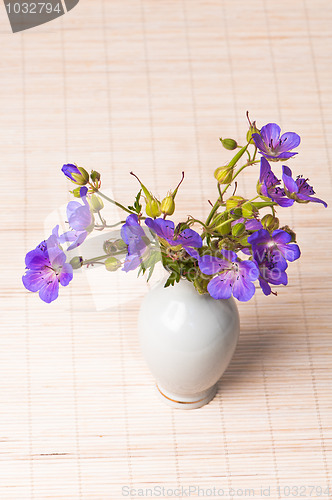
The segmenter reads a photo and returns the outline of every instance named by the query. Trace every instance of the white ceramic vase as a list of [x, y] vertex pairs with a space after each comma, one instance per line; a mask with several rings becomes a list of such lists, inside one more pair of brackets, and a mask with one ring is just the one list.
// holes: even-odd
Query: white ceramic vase
[[196, 291], [193, 285], [184, 279], [172, 286], [164, 288], [165, 278], [153, 287], [143, 299], [140, 310], [138, 324], [142, 354], [156, 381], [158, 393], [162, 399], [172, 407], [184, 409], [191, 409], [198, 408], [206, 404], [214, 397], [217, 387], [217, 382], [229, 364], [235, 350], [239, 335], [240, 327], [239, 316], [236, 304], [233, 298], [226, 300], [216, 300], [207, 294], [201, 295]]

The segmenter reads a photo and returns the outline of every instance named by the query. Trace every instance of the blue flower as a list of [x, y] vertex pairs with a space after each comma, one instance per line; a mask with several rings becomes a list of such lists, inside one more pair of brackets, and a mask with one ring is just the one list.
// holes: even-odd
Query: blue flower
[[26, 254], [25, 263], [27, 269], [25, 274], [22, 279], [24, 285], [29, 291], [34, 292], [39, 291], [39, 297], [45, 302], [49, 303], [53, 301], [58, 297], [59, 283], [63, 286], [67, 286], [72, 279], [73, 275], [72, 266], [66, 262], [66, 254], [59, 248], [57, 239], [54, 233], [46, 240], [42, 242], [33, 250]]
[[77, 247], [83, 243], [89, 233], [93, 228], [93, 217], [90, 210], [90, 207], [86, 198], [86, 196], [82, 196], [83, 205], [77, 201], [72, 201], [68, 203], [67, 208], [67, 216], [69, 225], [73, 230], [65, 233], [59, 237], [59, 241], [62, 243], [66, 241], [73, 242], [68, 248], [67, 250], [71, 250]]
[[259, 282], [264, 294], [268, 295], [272, 292], [269, 283], [276, 285], [282, 284], [287, 285], [287, 275], [285, 271], [288, 267], [287, 260], [292, 262], [300, 257], [300, 250], [298, 245], [290, 243], [291, 239], [291, 235], [285, 231], [279, 229], [274, 231], [271, 236], [267, 230], [262, 229], [248, 237], [248, 241], [251, 245], [254, 260], [257, 264], [260, 273]]
[[252, 247], [253, 250], [261, 249], [261, 253], [263, 254], [265, 250], [273, 251], [274, 252], [279, 252], [282, 258], [291, 262], [299, 258], [301, 254], [300, 250], [297, 244], [290, 243], [291, 239], [291, 235], [285, 231], [278, 229], [273, 231], [272, 235], [265, 229], [261, 229], [248, 237], [248, 242]]
[[298, 153], [289, 151], [299, 146], [301, 140], [298, 134], [291, 132], [284, 133], [280, 138], [281, 129], [276, 123], [270, 123], [264, 126], [263, 126], [259, 133], [252, 134], [252, 137], [260, 153], [267, 159], [274, 161], [285, 160]]
[[200, 270], [205, 274], [210, 275], [216, 275], [208, 284], [207, 289], [211, 296], [216, 299], [226, 299], [230, 298], [232, 294], [240, 301], [247, 301], [251, 299], [255, 292], [255, 287], [253, 283], [259, 276], [259, 271], [255, 262], [251, 261], [239, 261], [235, 252], [222, 250], [221, 254], [224, 256], [221, 258], [209, 255], [205, 255], [198, 260]]
[[285, 190], [280, 187], [276, 187], [281, 183], [273, 173], [270, 165], [266, 158], [262, 157], [261, 159], [260, 174], [260, 184], [261, 182], [260, 190], [262, 195], [269, 198], [280, 206], [284, 207], [291, 206], [295, 201], [290, 199], [286, 196]]
[[173, 222], [169, 220], [165, 220], [161, 218], [154, 219], [148, 218], [145, 221], [146, 225], [153, 231], [161, 238], [167, 242], [170, 246], [175, 247], [181, 245], [190, 255], [192, 248], [201, 248], [203, 243], [201, 238], [199, 234], [193, 230], [189, 228], [185, 229], [178, 234], [175, 234], [175, 227]]
[[295, 200], [298, 202], [311, 202], [322, 203], [327, 208], [327, 203], [318, 198], [311, 196], [316, 193], [311, 186], [307, 182], [308, 179], [304, 179], [302, 176], [298, 176], [295, 181], [292, 177], [292, 172], [290, 168], [284, 165], [283, 167], [283, 180], [286, 194], [293, 200]]
[[271, 284], [278, 285], [282, 284], [287, 286], [288, 280], [285, 270], [287, 269], [288, 265], [286, 261], [280, 253], [280, 252], [274, 249], [269, 249], [262, 247], [255, 247], [253, 251], [253, 257], [259, 269], [259, 283], [265, 295], [270, 295], [272, 291], [270, 285]]
[[132, 214], [127, 217], [126, 222], [121, 229], [121, 236], [123, 240], [128, 246], [128, 252], [126, 258], [124, 262], [123, 270], [126, 272], [136, 269], [142, 262], [144, 256], [147, 249], [147, 239], [144, 231], [138, 222], [138, 217], [136, 214]]
[[71, 164], [64, 164], [61, 170], [65, 175], [65, 176], [74, 183], [80, 185], [86, 185], [89, 180], [89, 174], [84, 168], [80, 167], [75, 166], [77, 165]]

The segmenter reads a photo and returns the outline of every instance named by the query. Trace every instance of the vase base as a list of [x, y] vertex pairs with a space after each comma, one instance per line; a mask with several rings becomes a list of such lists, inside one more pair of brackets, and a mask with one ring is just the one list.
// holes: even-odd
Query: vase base
[[214, 397], [217, 391], [217, 384], [216, 384], [207, 390], [196, 395], [186, 396], [180, 396], [170, 392], [157, 385], [156, 384], [156, 389], [159, 396], [166, 404], [174, 408], [187, 410], [200, 408], [210, 402]]

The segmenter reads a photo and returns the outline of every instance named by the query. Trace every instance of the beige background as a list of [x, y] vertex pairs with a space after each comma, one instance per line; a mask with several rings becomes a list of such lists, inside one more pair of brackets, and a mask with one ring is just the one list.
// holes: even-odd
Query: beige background
[[[331, 203], [332, 103], [331, 48], [332, 9], [329, 0], [265, 0], [130, 0], [82, 0], [70, 13], [46, 25], [12, 35], [4, 6], [0, 5], [0, 62], [1, 217], [0, 454], [0, 499], [121, 499], [123, 485], [136, 489], [156, 485], [172, 488], [192, 486], [224, 488], [224, 498], [243, 498], [245, 489], [254, 489], [255, 498], [286, 498], [285, 486], [302, 486], [302, 494], [327, 499], [326, 486], [332, 488], [331, 261], [331, 209], [313, 203], [279, 211], [280, 218], [296, 230], [303, 257], [289, 267], [289, 286], [267, 299], [259, 290], [251, 303], [239, 304], [242, 323], [241, 337], [234, 359], [220, 382], [218, 395], [207, 407], [186, 413], [165, 407], [154, 394], [153, 381], [141, 357], [137, 340], [136, 321], [140, 301], [146, 287], [142, 279], [134, 286], [118, 274], [106, 291], [111, 307], [99, 306], [98, 290], [86, 273], [78, 274], [53, 305], [42, 304], [37, 295], [26, 292], [21, 283], [25, 252], [34, 247], [52, 228], [51, 214], [69, 200], [68, 185], [60, 170], [63, 163], [72, 162], [102, 171], [104, 182], [117, 199], [129, 204], [138, 187], [128, 171], [133, 170], [161, 197], [178, 182], [182, 169], [187, 175], [178, 197], [177, 221], [189, 213], [205, 218], [209, 209], [207, 200], [216, 197], [213, 170], [231, 157], [221, 146], [217, 137], [230, 136], [242, 142], [246, 127], [246, 109], [260, 126], [272, 120], [303, 137], [299, 155], [290, 164], [295, 171], [309, 177], [318, 195]], [[253, 193], [258, 169], [252, 169], [244, 178], [245, 195]]]

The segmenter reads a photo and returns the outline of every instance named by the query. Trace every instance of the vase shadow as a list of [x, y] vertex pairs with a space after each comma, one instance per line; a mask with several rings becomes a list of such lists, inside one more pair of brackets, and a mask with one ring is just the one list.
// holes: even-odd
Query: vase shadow
[[240, 334], [239, 340], [233, 357], [229, 365], [224, 373], [217, 383], [218, 390], [217, 394], [224, 388], [229, 389], [243, 383], [251, 375], [256, 376], [257, 372], [262, 372], [262, 360], [267, 366], [272, 359], [275, 361], [275, 347], [282, 332], [280, 328], [273, 330], [266, 330], [254, 335], [249, 332], [245, 334]]

